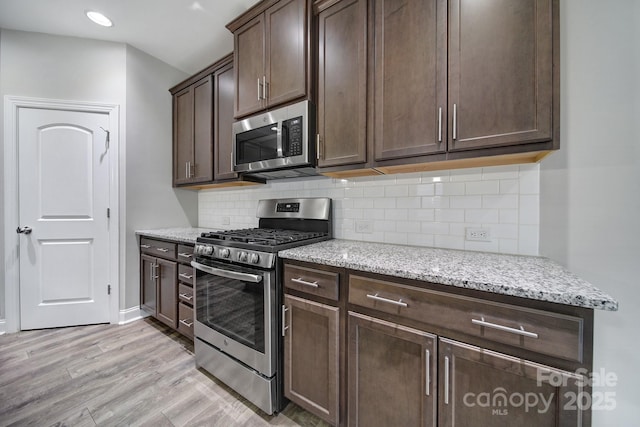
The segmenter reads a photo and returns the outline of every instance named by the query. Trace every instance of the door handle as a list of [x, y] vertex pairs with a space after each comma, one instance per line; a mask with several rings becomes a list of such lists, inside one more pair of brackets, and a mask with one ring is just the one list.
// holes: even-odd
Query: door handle
[[29, 234], [33, 231], [31, 227], [25, 226], [23, 227], [17, 227], [16, 232], [19, 234]]

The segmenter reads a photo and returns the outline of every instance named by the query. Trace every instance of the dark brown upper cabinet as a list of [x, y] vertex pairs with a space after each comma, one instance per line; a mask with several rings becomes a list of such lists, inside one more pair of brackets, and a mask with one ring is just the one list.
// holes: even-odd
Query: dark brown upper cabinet
[[367, 102], [367, 52], [366, 45], [367, 35], [366, 6], [367, 0], [349, 0], [336, 3], [318, 13], [319, 46], [317, 127], [318, 131], [318, 165], [322, 167], [366, 162], [367, 158]]
[[234, 55], [236, 88], [234, 99], [234, 116], [237, 118], [308, 96], [310, 92], [310, 54], [309, 41], [310, 17], [308, 11], [308, 0], [264, 0], [226, 26], [234, 35]]
[[375, 59], [371, 75], [373, 88], [373, 137], [376, 161], [404, 157], [411, 157], [446, 151], [446, 141], [444, 132], [447, 89], [446, 38], [446, 0], [429, 1], [421, 0], [376, 0], [372, 2], [373, 32], [372, 46]]
[[480, 3], [474, 0], [451, 0], [449, 15], [449, 112], [450, 128], [448, 146], [449, 151], [522, 144], [551, 140], [553, 136], [553, 59], [554, 55], [553, 36], [554, 9], [551, 0], [525, 0], [511, 1], [493, 0]]
[[173, 181], [174, 185], [191, 184], [212, 181], [213, 175], [212, 124], [211, 120], [212, 112], [212, 81], [211, 76], [207, 76], [173, 94], [173, 128], [174, 150]]
[[201, 71], [170, 89], [173, 96], [173, 185], [196, 190], [207, 188], [253, 185], [257, 183], [244, 180], [233, 171], [232, 146], [232, 128], [234, 109], [233, 99], [235, 90], [233, 54], [229, 54]]
[[534, 162], [559, 147], [559, 45], [558, 0], [489, 0], [481, 2], [473, 0], [317, 0], [314, 5], [318, 26], [318, 164], [326, 175], [341, 177], [363, 174], [404, 172]]
[[215, 180], [219, 180], [234, 179], [238, 177], [237, 173], [233, 171], [232, 147], [233, 145], [232, 128], [234, 109], [233, 99], [234, 95], [234, 72], [233, 63], [231, 61], [213, 73], [214, 95], [214, 136], [215, 158]]

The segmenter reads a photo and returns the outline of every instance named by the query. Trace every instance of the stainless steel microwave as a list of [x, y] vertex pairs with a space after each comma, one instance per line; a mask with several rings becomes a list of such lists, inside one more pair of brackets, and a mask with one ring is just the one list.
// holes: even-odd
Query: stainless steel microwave
[[312, 142], [315, 131], [315, 107], [308, 101], [303, 101], [244, 119], [233, 124], [233, 161], [234, 171], [264, 179], [283, 178], [317, 174], [315, 170], [316, 148]]

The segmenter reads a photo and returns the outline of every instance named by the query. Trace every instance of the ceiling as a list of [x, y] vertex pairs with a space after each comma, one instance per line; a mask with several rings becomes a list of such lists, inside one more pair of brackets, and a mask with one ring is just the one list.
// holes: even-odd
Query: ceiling
[[[189, 74], [193, 74], [233, 50], [233, 36], [224, 26], [257, 2], [257, 0], [0, 0], [0, 28], [79, 37], [126, 43], [151, 55]], [[86, 9], [100, 11], [113, 21], [113, 27], [107, 28], [96, 25], [85, 16]]]

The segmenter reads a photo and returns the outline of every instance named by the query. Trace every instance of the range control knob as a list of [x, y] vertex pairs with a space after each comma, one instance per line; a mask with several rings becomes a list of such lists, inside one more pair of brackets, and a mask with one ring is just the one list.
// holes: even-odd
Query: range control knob
[[220, 248], [219, 255], [223, 258], [229, 258], [230, 256], [230, 250], [227, 248], [222, 248], [221, 250]]
[[256, 253], [252, 253], [249, 258], [251, 263], [254, 264], [258, 264], [258, 263], [260, 259], [259, 255]]
[[242, 262], [247, 262], [248, 258], [248, 253], [243, 251], [238, 254], [238, 260]]
[[213, 253], [213, 247], [211, 246], [203, 246], [202, 248], [203, 252], [203, 255], [212, 255]]

